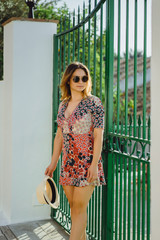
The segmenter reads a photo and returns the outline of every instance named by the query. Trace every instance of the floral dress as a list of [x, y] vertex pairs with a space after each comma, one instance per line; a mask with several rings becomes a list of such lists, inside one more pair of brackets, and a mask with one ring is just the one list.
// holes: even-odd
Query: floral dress
[[63, 152], [62, 162], [60, 175], [59, 184], [64, 185], [71, 185], [81, 187], [90, 185], [94, 185], [98, 186], [102, 185], [106, 185], [106, 182], [104, 176], [102, 161], [102, 157], [101, 156], [98, 162], [98, 179], [90, 183], [87, 181], [87, 177], [88, 169], [92, 162], [93, 156], [94, 134], [94, 128], [104, 128], [104, 108], [101, 101], [98, 97], [92, 95], [85, 98], [84, 97], [66, 120], [65, 115], [65, 111], [68, 105], [69, 100], [61, 102], [59, 108], [57, 118], [57, 125], [61, 128], [63, 136], [63, 144], [62, 148]]

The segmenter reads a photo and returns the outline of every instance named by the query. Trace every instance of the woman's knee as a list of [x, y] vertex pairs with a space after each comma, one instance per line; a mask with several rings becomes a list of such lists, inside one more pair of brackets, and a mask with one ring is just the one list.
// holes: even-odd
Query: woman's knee
[[72, 212], [76, 213], [80, 213], [78, 214], [82, 213], [86, 213], [87, 211], [87, 207], [84, 201], [83, 201], [76, 199], [77, 200], [73, 199], [72, 204]]

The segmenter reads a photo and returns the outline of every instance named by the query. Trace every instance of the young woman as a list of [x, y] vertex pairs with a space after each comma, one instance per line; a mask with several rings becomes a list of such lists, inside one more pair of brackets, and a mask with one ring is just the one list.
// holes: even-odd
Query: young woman
[[62, 78], [61, 85], [61, 91], [62, 95], [57, 117], [57, 121], [58, 127], [54, 142], [53, 153], [51, 163], [47, 168], [44, 174], [52, 177], [55, 170], [62, 150], [63, 150], [63, 156], [59, 184], [61, 184], [63, 188], [70, 205], [72, 222], [71, 229], [70, 240], [86, 240], [87, 212], [87, 207], [95, 186], [106, 185], [103, 169], [101, 154], [103, 137], [104, 123], [104, 109], [101, 101], [98, 97], [91, 95], [91, 79], [88, 68], [80, 62], [72, 62], [66, 69]]

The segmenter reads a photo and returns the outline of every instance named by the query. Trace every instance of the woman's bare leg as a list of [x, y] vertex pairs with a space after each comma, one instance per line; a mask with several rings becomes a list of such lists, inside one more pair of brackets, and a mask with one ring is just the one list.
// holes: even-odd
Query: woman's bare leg
[[87, 239], [86, 230], [86, 228], [81, 238], [81, 240], [86, 240]]
[[90, 199], [94, 190], [95, 186], [91, 185], [90, 186], [82, 187], [76, 187], [74, 188], [73, 197], [73, 204], [71, 208], [72, 224], [70, 238], [70, 240], [80, 240], [85, 239], [85, 232], [87, 224], [87, 207]]

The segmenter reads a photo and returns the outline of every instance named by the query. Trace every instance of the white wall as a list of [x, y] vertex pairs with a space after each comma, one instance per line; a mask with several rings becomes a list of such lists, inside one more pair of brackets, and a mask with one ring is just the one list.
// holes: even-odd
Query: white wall
[[157, 240], [160, 239], [160, 229], [159, 225], [160, 223], [160, 189], [159, 185], [160, 181], [160, 154], [159, 150], [160, 146], [159, 144], [160, 140], [160, 106], [159, 108], [160, 100], [160, 29], [159, 25], [160, 19], [160, 0], [153, 0], [152, 3], [152, 47], [151, 70], [151, 236], [153, 240]]
[[50, 218], [50, 207], [47, 205], [39, 205], [36, 199], [36, 188], [43, 178], [45, 169], [50, 162], [52, 151], [52, 92], [53, 70], [53, 35], [57, 30], [57, 24], [52, 22], [45, 22], [23, 21], [18, 21], [13, 21], [4, 26], [4, 81], [0, 83], [0, 94], [3, 93], [0, 98], [0, 113], [4, 112], [0, 118], [0, 132], [2, 132], [0, 139], [1, 152], [0, 155], [0, 174], [1, 178], [0, 193], [0, 200], [1, 211], [9, 223], [23, 222], [38, 219]]

